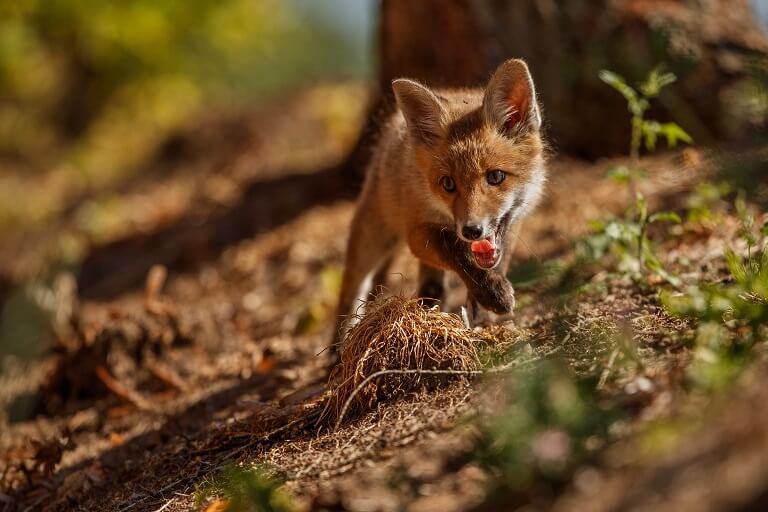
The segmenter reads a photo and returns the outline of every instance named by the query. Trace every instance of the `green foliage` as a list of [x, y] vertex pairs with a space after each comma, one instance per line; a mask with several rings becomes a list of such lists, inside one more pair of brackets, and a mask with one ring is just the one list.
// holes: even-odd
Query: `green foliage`
[[227, 500], [227, 511], [234, 512], [291, 512], [297, 509], [289, 496], [280, 487], [281, 483], [272, 478], [265, 469], [257, 467], [247, 469], [236, 466], [229, 466], [210, 482], [197, 491], [195, 498], [196, 504], [199, 508], [203, 501], [214, 495], [224, 496]]
[[538, 259], [528, 259], [511, 266], [507, 275], [508, 278], [516, 290], [523, 291], [531, 290], [543, 286], [551, 286], [556, 285], [568, 267], [563, 262], [557, 259], [546, 260], [542, 261]]
[[630, 180], [641, 170], [637, 169], [634, 170], [630, 167], [625, 165], [616, 165], [608, 167], [607, 177], [613, 181], [619, 184], [629, 184]]
[[676, 76], [672, 73], [662, 71], [659, 66], [651, 71], [645, 81], [638, 87], [644, 98], [649, 99], [658, 97], [664, 87], [673, 83], [677, 80]]
[[627, 100], [628, 106], [628, 110], [635, 116], [643, 116], [645, 111], [650, 107], [649, 103], [647, 99], [640, 96], [635, 89], [628, 85], [625, 79], [620, 75], [614, 72], [607, 70], [601, 70], [598, 77], [605, 83], [611, 86], [623, 96]]
[[607, 70], [602, 70], [599, 74], [600, 79], [620, 93], [627, 101], [627, 108], [631, 115], [630, 165], [615, 166], [609, 169], [609, 177], [615, 181], [627, 185], [634, 205], [628, 209], [624, 218], [611, 221], [597, 225], [593, 236], [584, 240], [582, 246], [595, 257], [599, 257], [609, 250], [614, 252], [624, 264], [634, 259], [634, 267], [639, 273], [648, 270], [653, 271], [675, 286], [680, 281], [664, 270], [647, 236], [648, 225], [663, 221], [681, 223], [680, 217], [673, 212], [659, 212], [649, 215], [646, 200], [643, 195], [636, 191], [635, 182], [641, 172], [639, 165], [640, 147], [643, 141], [647, 150], [654, 151], [660, 136], [665, 137], [668, 147], [675, 147], [679, 140], [689, 144], [693, 142], [690, 136], [675, 122], [663, 123], [644, 118], [651, 105], [651, 100], [657, 97], [665, 87], [677, 81], [675, 75], [656, 68], [650, 72], [646, 80], [633, 89], [622, 76]]
[[[321, 79], [335, 80], [366, 75], [366, 56], [351, 34], [342, 30], [316, 8], [310, 11], [307, 2], [272, 0], [122, 0], [115, 2], [92, 0], [0, 0], [0, 236], [47, 227], [59, 213], [77, 208], [77, 224], [87, 227], [69, 239], [66, 260], [76, 260], [86, 242], [118, 238], [131, 225], [128, 201], [120, 194], [101, 193], [154, 166], [153, 160], [179, 132], [197, 133], [193, 119], [203, 118], [208, 126], [212, 120], [226, 118]], [[345, 95], [340, 105], [310, 104], [306, 111], [356, 111], [356, 102]], [[355, 124], [329, 123], [328, 130], [355, 130]], [[61, 250], [51, 244], [50, 252], [56, 259]], [[211, 146], [206, 152], [215, 154], [220, 148]]]
[[610, 253], [619, 259], [619, 269], [640, 272], [647, 270], [654, 272], [673, 285], [679, 285], [679, 279], [665, 271], [657, 255], [653, 244], [647, 236], [648, 227], [653, 224], [661, 222], [681, 223], [679, 215], [673, 212], [659, 212], [648, 215], [647, 202], [643, 195], [638, 193], [636, 199], [634, 210], [636, 214], [606, 221], [597, 221], [593, 223], [593, 234], [583, 238], [577, 242], [577, 254], [584, 259], [597, 260]]
[[315, 333], [325, 325], [325, 322], [329, 315], [335, 313], [336, 301], [341, 287], [342, 273], [342, 269], [336, 266], [326, 266], [320, 270], [318, 277], [319, 286], [313, 295], [313, 299], [306, 305], [302, 300], [302, 310], [297, 321], [294, 331], [298, 334], [303, 335], [311, 334]]
[[[310, 25], [288, 3], [275, 0], [125, 0], [113, 3], [94, 0], [26, 0], [0, 3], [0, 155], [9, 153], [45, 165], [44, 156], [57, 156], [51, 149], [85, 138], [85, 150], [101, 145], [104, 139], [133, 142], [133, 138], [148, 130], [153, 139], [211, 100], [224, 97], [230, 99], [244, 93], [250, 97], [279, 92], [287, 85], [322, 74], [351, 74], [361, 66], [344, 39], [315, 19]], [[104, 162], [90, 162], [78, 153], [73, 164], [80, 166], [90, 164], [95, 172]]]
[[726, 181], [715, 183], [709, 181], [705, 181], [697, 185], [693, 193], [689, 195], [686, 201], [687, 211], [686, 220], [689, 222], [699, 222], [709, 220], [717, 220], [719, 211], [726, 205], [724, 198], [733, 191], [730, 183]]
[[674, 148], [680, 140], [688, 144], [693, 142], [691, 138], [680, 126], [675, 123], [659, 123], [655, 121], [644, 121], [641, 128], [643, 137], [645, 141], [645, 145], [647, 150], [651, 151], [655, 150], [658, 137], [660, 135], [665, 136], [668, 147]]
[[730, 382], [750, 357], [750, 348], [759, 341], [765, 341], [768, 318], [768, 245], [765, 239], [768, 230], [765, 225], [758, 227], [754, 225], [754, 219], [747, 211], [744, 201], [741, 197], [736, 202], [736, 208], [741, 220], [740, 237], [746, 246], [746, 255], [742, 256], [731, 248], [724, 253], [731, 280], [727, 283], [690, 285], [683, 293], [664, 292], [660, 298], [669, 313], [692, 319], [697, 322], [694, 353], [694, 361], [688, 371], [693, 382], [707, 388], [719, 388]]
[[594, 382], [587, 380], [577, 381], [564, 366], [551, 362], [544, 362], [530, 372], [519, 373], [508, 384], [509, 395], [513, 398], [498, 413], [483, 425], [478, 451], [478, 457], [482, 465], [498, 474], [501, 485], [513, 489], [522, 489], [539, 480], [560, 481], [567, 477], [577, 463], [589, 454], [588, 440], [597, 439], [606, 433], [609, 426], [616, 418], [614, 413], [603, 408], [597, 402]]
[[603, 70], [598, 74], [601, 80], [619, 92], [627, 101], [627, 108], [631, 115], [632, 136], [630, 150], [631, 157], [635, 160], [639, 157], [640, 144], [644, 139], [647, 150], [654, 150], [659, 136], [665, 137], [669, 147], [675, 147], [679, 140], [689, 144], [693, 142], [691, 137], [676, 123], [660, 123], [656, 121], [645, 119], [645, 115], [651, 104], [650, 100], [657, 97], [665, 87], [677, 81], [675, 75], [656, 68], [650, 72], [645, 81], [638, 85], [637, 89], [630, 86], [622, 76], [607, 70]]

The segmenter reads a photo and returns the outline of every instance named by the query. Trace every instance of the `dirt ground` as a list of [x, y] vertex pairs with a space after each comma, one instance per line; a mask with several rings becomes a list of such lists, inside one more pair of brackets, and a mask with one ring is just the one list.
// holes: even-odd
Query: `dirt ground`
[[[463, 379], [379, 402], [368, 414], [345, 422], [338, 431], [316, 423], [327, 378], [327, 354], [322, 351], [329, 339], [347, 229], [354, 207], [354, 187], [336, 165], [347, 147], [330, 143], [329, 124], [310, 118], [297, 127], [290, 112], [238, 122], [238, 144], [221, 145], [214, 126], [191, 134], [147, 174], [115, 191], [137, 208], [150, 202], [154, 213], [148, 228], [92, 246], [78, 269], [79, 292], [67, 273], [29, 292], [55, 297], [55, 349], [34, 362], [8, 362], [0, 379], [0, 401], [6, 410], [21, 403], [30, 413], [20, 420], [3, 417], [0, 463], [2, 510], [204, 510], [215, 500], [209, 496], [197, 505], [198, 489], [231, 462], [266, 463], [279, 475], [301, 509], [367, 511], [525, 510], [756, 510], [768, 505], [768, 419], [765, 407], [768, 375], [762, 354], [726, 397], [702, 398], [686, 389], [684, 374], [690, 360], [689, 323], [664, 313], [652, 282], [646, 288], [599, 270], [588, 277], [591, 289], [568, 303], [541, 285], [519, 292], [514, 334], [521, 358], [561, 358], [578, 374], [599, 376], [602, 396], [623, 403], [630, 416], [612, 427], [610, 446], [575, 470], [571, 479], [557, 489], [533, 487], [523, 494], [496, 496], [489, 485], [494, 477], [472, 457], [478, 432], [467, 418], [489, 413], [488, 393], [502, 377]], [[590, 231], [590, 221], [622, 212], [627, 200], [621, 187], [603, 177], [610, 162], [587, 163], [554, 156], [545, 200], [523, 229], [515, 260], [545, 262], [573, 257], [576, 240]], [[648, 178], [641, 185], [653, 209], [682, 209], [688, 193], [710, 172], [709, 161], [703, 152], [689, 150], [645, 159]], [[723, 269], [722, 256], [739, 227], [731, 214], [718, 223], [663, 243], [665, 264], [694, 261], [700, 273], [715, 281]], [[688, 443], [674, 443], [665, 452], [640, 450], [642, 427], [661, 419], [684, 418], [703, 404], [719, 412], [706, 421], [690, 420]], [[415, 262], [404, 254], [390, 275], [391, 293], [413, 294]], [[632, 367], [615, 365], [617, 350], [612, 341], [622, 329], [636, 342], [640, 363]], [[57, 225], [13, 247], [35, 247], [68, 228], [66, 215]], [[3, 255], [5, 275], [22, 276], [29, 271], [10, 259]], [[284, 151], [301, 138], [314, 138], [315, 147]], [[461, 303], [463, 291], [453, 282], [448, 306]], [[210, 143], [218, 148], [215, 155], [192, 149]], [[290, 131], [291, 139], [274, 147]]]

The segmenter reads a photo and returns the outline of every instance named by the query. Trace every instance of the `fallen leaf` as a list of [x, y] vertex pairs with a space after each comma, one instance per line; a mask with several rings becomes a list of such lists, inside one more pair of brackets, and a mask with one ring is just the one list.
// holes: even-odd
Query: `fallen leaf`
[[274, 359], [268, 356], [264, 356], [255, 367], [255, 372], [262, 375], [271, 373], [274, 369], [275, 366]]
[[116, 432], [112, 431], [110, 434], [109, 442], [110, 441], [110, 446], [114, 447], [118, 446], [124, 443], [125, 441], [124, 437], [120, 434]]
[[224, 512], [228, 509], [229, 505], [229, 500], [216, 500], [210, 505], [206, 508], [205, 512]]
[[69, 432], [65, 430], [64, 435], [61, 440], [59, 438], [44, 442], [34, 440], [30, 443], [35, 452], [33, 456], [34, 464], [33, 471], [47, 477], [52, 473], [56, 465], [60, 462], [65, 451], [74, 449], [76, 445]]

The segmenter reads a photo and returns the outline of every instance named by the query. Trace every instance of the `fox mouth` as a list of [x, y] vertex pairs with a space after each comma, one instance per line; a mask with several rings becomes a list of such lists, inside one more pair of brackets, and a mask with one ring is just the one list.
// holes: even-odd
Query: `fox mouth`
[[501, 218], [491, 235], [486, 238], [472, 242], [470, 248], [472, 255], [477, 266], [484, 269], [492, 269], [498, 264], [502, 257], [504, 248], [503, 243], [509, 222], [510, 218], [510, 211]]

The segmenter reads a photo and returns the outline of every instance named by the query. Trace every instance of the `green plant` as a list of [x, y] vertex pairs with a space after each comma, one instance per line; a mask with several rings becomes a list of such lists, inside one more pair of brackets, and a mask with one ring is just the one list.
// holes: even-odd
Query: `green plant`
[[588, 440], [595, 440], [606, 433], [609, 426], [617, 417], [613, 411], [601, 407], [597, 400], [594, 381], [589, 379], [576, 380], [566, 366], [550, 361], [544, 361], [529, 372], [518, 373], [509, 381], [508, 389], [511, 400], [502, 407], [500, 412], [483, 423], [477, 455], [481, 465], [496, 473], [501, 486], [510, 489], [522, 489], [537, 481], [561, 481], [566, 479], [577, 463], [581, 462], [590, 452]]
[[732, 192], [732, 187], [730, 183], [726, 181], [715, 182], [705, 181], [696, 186], [694, 192], [690, 194], [686, 200], [686, 208], [687, 212], [686, 217], [686, 222], [716, 221], [719, 217], [719, 213], [723, 211], [728, 203], [723, 199]]
[[675, 147], [679, 140], [689, 144], [693, 142], [692, 138], [677, 124], [673, 122], [663, 123], [645, 118], [646, 114], [651, 105], [651, 100], [657, 97], [665, 87], [676, 81], [676, 76], [668, 72], [662, 72], [659, 67], [650, 72], [645, 81], [638, 85], [637, 89], [631, 87], [621, 75], [608, 70], [602, 70], [599, 74], [600, 79], [620, 93], [627, 101], [627, 107], [631, 117], [631, 136], [629, 154], [631, 162], [631, 167], [622, 166], [612, 169], [612, 175], [621, 181], [625, 181], [629, 185], [632, 199], [635, 195], [635, 182], [636, 176], [639, 171], [639, 161], [641, 146], [644, 140], [646, 148], [650, 151], [655, 150], [659, 136], [665, 137], [669, 147]]
[[609, 169], [609, 175], [616, 181], [627, 184], [631, 203], [624, 218], [597, 224], [593, 237], [585, 240], [586, 245], [591, 247], [593, 253], [600, 256], [610, 249], [618, 253], [621, 260], [634, 259], [636, 270], [641, 273], [646, 269], [655, 272], [672, 284], [676, 284], [677, 280], [663, 269], [647, 236], [648, 226], [659, 221], [680, 222], [679, 216], [673, 212], [660, 212], [649, 214], [647, 202], [644, 196], [636, 190], [636, 182], [642, 171], [639, 164], [641, 146], [644, 141], [647, 150], [653, 151], [660, 136], [666, 137], [667, 145], [674, 148], [679, 140], [690, 144], [693, 139], [675, 122], [663, 123], [646, 118], [647, 111], [650, 107], [652, 99], [658, 97], [663, 88], [675, 82], [675, 74], [663, 72], [656, 67], [636, 89], [627, 84], [626, 80], [616, 73], [603, 69], [599, 75], [601, 80], [615, 89], [627, 100], [627, 107], [631, 117], [630, 164], [617, 166]]
[[215, 495], [226, 497], [226, 510], [230, 512], [292, 512], [296, 509], [289, 495], [281, 489], [281, 483], [272, 477], [268, 471], [261, 467], [245, 468], [233, 465], [226, 468], [209, 482], [198, 489], [195, 499], [198, 508], [202, 505], [203, 501]]
[[740, 220], [739, 236], [746, 246], [745, 254], [741, 255], [732, 249], [726, 250], [724, 256], [730, 276], [725, 283], [691, 285], [682, 293], [662, 292], [662, 303], [670, 313], [696, 321], [694, 341], [694, 361], [688, 370], [692, 381], [708, 388], [718, 388], [728, 383], [751, 357], [751, 348], [755, 343], [766, 340], [768, 317], [768, 234], [768, 223], [758, 228], [748, 210], [742, 194], [736, 201], [736, 210]]
[[596, 221], [593, 225], [593, 233], [577, 242], [577, 252], [584, 259], [598, 259], [611, 252], [617, 256], [620, 268], [633, 269], [639, 272], [646, 270], [654, 272], [676, 287], [679, 283], [679, 279], [664, 269], [647, 234], [649, 226], [655, 223], [664, 222], [681, 223], [680, 217], [675, 212], [659, 212], [649, 215], [646, 198], [641, 194], [637, 192], [634, 208], [636, 214], [606, 221]]

